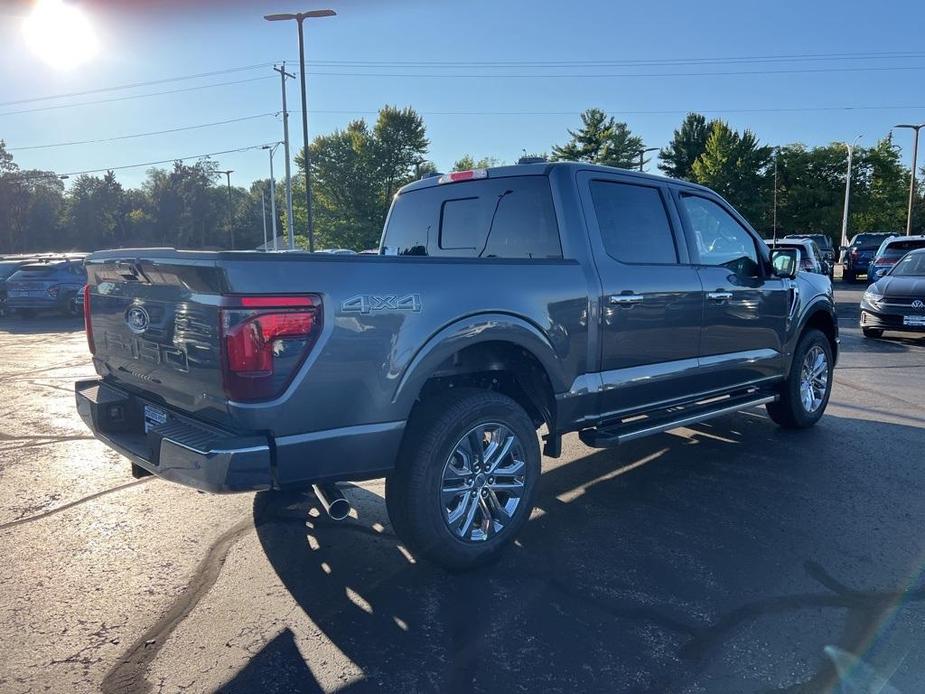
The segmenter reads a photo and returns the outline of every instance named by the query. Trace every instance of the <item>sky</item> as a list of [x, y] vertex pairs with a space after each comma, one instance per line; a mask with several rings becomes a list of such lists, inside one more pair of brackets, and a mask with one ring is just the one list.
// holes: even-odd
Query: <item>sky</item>
[[[297, 71], [298, 49], [294, 22], [264, 22], [263, 14], [331, 7], [338, 15], [306, 23], [310, 137], [340, 128], [356, 117], [372, 121], [382, 105], [411, 106], [423, 115], [431, 145], [427, 156], [445, 171], [463, 154], [514, 162], [524, 152], [545, 152], [566, 141], [582, 110], [596, 105], [624, 122], [651, 147], [664, 147], [688, 110], [726, 119], [736, 129], [751, 128], [764, 143], [817, 145], [863, 137], [862, 144], [873, 144], [899, 122], [925, 122], [925, 4], [919, 0], [874, 3], [837, 0], [759, 2], [704, 0], [695, 3], [522, 0], [417, 1], [327, 0], [184, 1], [168, 0], [72, 0], [95, 35], [98, 51], [94, 57], [58, 50], [69, 37], [37, 38], [23, 28], [36, 0], [0, 0], [0, 135], [20, 166], [70, 173], [253, 147], [257, 148], [213, 157], [238, 186], [268, 176], [268, 154], [258, 146], [282, 139], [280, 80], [270, 65], [285, 59]], [[298, 81], [288, 82], [292, 152], [302, 143]], [[120, 137], [219, 122], [224, 124], [112, 141], [39, 148], [35, 146]], [[116, 170], [117, 178], [127, 187], [140, 184], [148, 166]], [[911, 132], [894, 133], [907, 165], [911, 159]], [[138, 82], [159, 82], [129, 89], [109, 89]], [[96, 90], [90, 94], [52, 99], [44, 97]], [[282, 176], [282, 155], [276, 153], [276, 176]]]

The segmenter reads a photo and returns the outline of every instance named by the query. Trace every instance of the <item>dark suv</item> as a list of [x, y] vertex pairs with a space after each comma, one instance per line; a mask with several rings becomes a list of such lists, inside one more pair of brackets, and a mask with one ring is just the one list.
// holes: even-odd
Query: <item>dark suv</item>
[[843, 249], [842, 262], [844, 267], [843, 278], [846, 282], [853, 282], [857, 280], [858, 275], [866, 274], [869, 266], [882, 242], [894, 234], [883, 232], [869, 232], [857, 234], [849, 245]]
[[6, 283], [8, 278], [23, 266], [35, 261], [33, 257], [26, 258], [21, 256], [6, 256], [0, 258], [0, 316], [6, 315], [8, 310], [6, 305], [7, 297], [7, 292]]

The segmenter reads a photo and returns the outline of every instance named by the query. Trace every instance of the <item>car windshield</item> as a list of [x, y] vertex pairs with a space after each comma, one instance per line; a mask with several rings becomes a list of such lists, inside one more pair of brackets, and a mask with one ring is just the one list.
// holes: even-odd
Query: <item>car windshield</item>
[[925, 277], [925, 253], [911, 253], [907, 255], [895, 265], [890, 276], [908, 276]]

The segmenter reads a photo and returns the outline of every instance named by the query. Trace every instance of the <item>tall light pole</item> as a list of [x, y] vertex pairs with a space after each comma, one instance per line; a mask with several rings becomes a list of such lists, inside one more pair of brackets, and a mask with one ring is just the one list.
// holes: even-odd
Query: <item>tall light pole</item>
[[901, 124], [894, 126], [897, 128], [905, 128], [914, 130], [914, 139], [911, 174], [907, 216], [906, 235], [911, 235], [911, 226], [916, 178], [917, 154], [920, 129], [925, 128], [925, 123], [916, 125], [910, 124]]
[[773, 172], [774, 178], [772, 228], [772, 237], [775, 244], [777, 240], [777, 218], [778, 196], [778, 167], [779, 147], [775, 147], [774, 152], [774, 167]]
[[857, 142], [861, 139], [862, 135], [858, 135], [850, 145], [846, 145], [848, 150], [847, 174], [846, 179], [845, 195], [843, 215], [841, 241], [841, 246], [845, 248], [848, 244], [847, 233], [848, 216], [849, 212], [850, 188], [852, 173], [852, 166], [853, 152]]
[[651, 147], [638, 150], [639, 162], [639, 171], [642, 172], [644, 171], [644, 156], [647, 152], [656, 151], [660, 148], [655, 147]]
[[[287, 103], [286, 80], [295, 76], [285, 71], [285, 61], [278, 67], [274, 66], [274, 70], [280, 73], [282, 94], [282, 109], [284, 140], [283, 138], [285, 161], [286, 197], [288, 244], [290, 250], [294, 250], [294, 221], [292, 203], [292, 191], [290, 167], [291, 158], [290, 153]], [[278, 250], [277, 242], [274, 236], [274, 250]]]
[[[261, 148], [269, 151], [270, 177], [270, 195], [271, 203], [272, 229], [274, 244], [274, 250], [278, 250], [277, 237], [276, 215], [275, 194], [275, 182], [273, 170], [273, 157], [276, 149], [281, 143], [278, 142], [272, 145], [265, 145]], [[292, 239], [291, 228], [290, 230], [290, 240]], [[294, 247], [291, 243], [290, 250]]]
[[227, 215], [230, 238], [231, 250], [235, 250], [235, 241], [232, 220], [232, 193], [230, 181], [230, 174], [234, 172], [234, 170], [216, 171], [219, 175], [226, 175], [227, 181], [227, 190], [228, 204]]
[[305, 12], [273, 14], [264, 16], [267, 21], [283, 21], [296, 20], [298, 29], [302, 114], [304, 171], [305, 177], [307, 225], [307, 232], [310, 252], [314, 252], [314, 242], [311, 187], [310, 180], [310, 161], [308, 135], [308, 120], [305, 61], [304, 54], [304, 40], [303, 23], [305, 19], [325, 17], [337, 15], [334, 11], [329, 9], [322, 9]]
[[263, 246], [263, 252], [267, 252], [268, 248], [267, 230], [266, 217], [266, 195], [265, 191], [262, 191], [262, 212], [263, 234], [264, 243]]

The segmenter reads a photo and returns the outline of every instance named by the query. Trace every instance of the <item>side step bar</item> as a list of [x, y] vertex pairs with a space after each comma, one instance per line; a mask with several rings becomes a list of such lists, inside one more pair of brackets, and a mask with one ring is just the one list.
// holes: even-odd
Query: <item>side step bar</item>
[[613, 424], [592, 429], [586, 429], [579, 432], [580, 441], [591, 447], [600, 448], [612, 447], [643, 437], [694, 424], [752, 407], [776, 401], [779, 396], [775, 394], [764, 394], [754, 391], [742, 395], [725, 397], [680, 407], [669, 408], [662, 414], [651, 415], [628, 418]]

